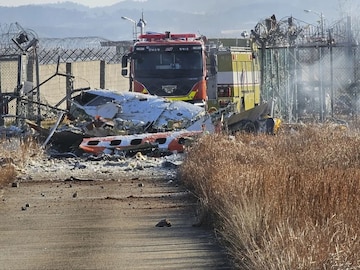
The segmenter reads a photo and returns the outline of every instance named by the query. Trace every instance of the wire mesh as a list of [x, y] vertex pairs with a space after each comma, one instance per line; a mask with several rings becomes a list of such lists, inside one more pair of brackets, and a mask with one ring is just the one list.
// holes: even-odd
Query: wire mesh
[[310, 118], [317, 121], [323, 121], [328, 118], [333, 117], [345, 119], [349, 120], [358, 114], [359, 103], [358, 98], [360, 88], [359, 79], [360, 74], [359, 57], [360, 50], [359, 46], [329, 46], [268, 48], [261, 51], [263, 76], [262, 85], [262, 93], [263, 100], [276, 100], [276, 113], [283, 118], [291, 122], [298, 121], [302, 119]]
[[[360, 87], [359, 76], [360, 76], [358, 35], [357, 36], [359, 25], [354, 25], [350, 18], [344, 18], [324, 31], [322, 28], [302, 24], [293, 19], [282, 20], [278, 22], [272, 18], [259, 23], [253, 34], [260, 48], [259, 56], [261, 61], [262, 79], [262, 100], [267, 101], [275, 101], [275, 114], [290, 123], [307, 120], [324, 122], [329, 119], [342, 120], [348, 121], [357, 119], [360, 105], [358, 99]], [[289, 36], [290, 31], [296, 35]]]

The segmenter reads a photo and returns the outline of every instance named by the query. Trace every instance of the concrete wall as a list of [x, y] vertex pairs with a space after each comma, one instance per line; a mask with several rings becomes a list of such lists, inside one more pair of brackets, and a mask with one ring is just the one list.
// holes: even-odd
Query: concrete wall
[[[102, 88], [106, 89], [110, 89], [114, 91], [128, 91], [129, 87], [128, 79], [123, 77], [121, 74], [121, 64], [105, 64], [100, 61], [91, 61], [87, 62], [79, 62], [71, 63], [68, 71], [65, 63], [60, 64], [58, 74], [48, 82], [41, 86], [41, 96], [51, 104], [54, 104], [66, 95], [66, 77], [64, 76], [69, 70], [74, 78], [72, 79], [73, 89], [85, 88], [98, 89]], [[40, 66], [40, 83], [56, 73], [56, 65]], [[100, 68], [102, 63], [104, 66], [103, 70]], [[103, 79], [103, 83], [101, 83], [102, 77]]]
[[[39, 81], [37, 81], [36, 66], [23, 57], [22, 73], [21, 78], [21, 82], [29, 81], [34, 83], [25, 83], [27, 89], [32, 90], [38, 83], [40, 86], [40, 102], [49, 105], [54, 106], [66, 96], [66, 87], [72, 84], [72, 89], [86, 88], [95, 89], [108, 89], [117, 92], [129, 91], [129, 78], [124, 78], [121, 74], [121, 63], [117, 64], [107, 64], [103, 61], [92, 61], [84, 62], [64, 63], [60, 63], [57, 70], [57, 64], [39, 65]], [[17, 93], [19, 70], [18, 56], [11, 60], [0, 57], [0, 88], [1, 92], [6, 98], [13, 94]], [[30, 107], [26, 105], [19, 106], [16, 98], [8, 103], [5, 114], [0, 105], [0, 115], [7, 115], [4, 117], [0, 117], [1, 126], [4, 120], [6, 124], [13, 124], [15, 120], [24, 117], [31, 120], [37, 119], [38, 109], [37, 105]], [[41, 113], [42, 117], [47, 118], [54, 115], [54, 110], [41, 106]], [[66, 100], [58, 107], [61, 109], [66, 109]], [[32, 98], [37, 102], [37, 93], [35, 88]], [[70, 81], [66, 76], [67, 73], [72, 75], [73, 77]], [[20, 115], [20, 118], [16, 118], [15, 115]]]
[[107, 64], [106, 67], [105, 84], [105, 88], [108, 89], [115, 89], [121, 91], [128, 91], [129, 89], [129, 80], [128, 78], [124, 78], [121, 74], [121, 64]]
[[[45, 65], [39, 65], [40, 98], [42, 102], [53, 106], [66, 96], [67, 79], [65, 75], [69, 73], [73, 76], [72, 83], [73, 89], [85, 88], [98, 89], [103, 88], [118, 92], [128, 91], [129, 87], [129, 83], [128, 78], [124, 78], [121, 74], [121, 64], [107, 64], [102, 61], [90, 61], [86, 62], [60, 63], [57, 71], [57, 64]], [[0, 64], [0, 87], [3, 94], [15, 93], [18, 79], [18, 60], [7, 61], [6, 59], [1, 59]], [[36, 75], [36, 69], [34, 65], [31, 70], [25, 63], [23, 66], [24, 73], [22, 77], [22, 81], [33, 80], [33, 87], [37, 86]], [[9, 114], [16, 114], [16, 101], [9, 102]], [[33, 72], [32, 79], [28, 79], [32, 76], [26, 75], [26, 70]], [[60, 108], [65, 109], [66, 103], [61, 104]]]
[[[58, 70], [58, 76], [57, 73], [57, 64], [49, 65], [42, 65], [39, 67], [40, 81], [41, 86], [40, 87], [40, 99], [42, 103], [45, 103], [50, 105], [54, 105], [62, 99], [66, 94], [66, 77], [62, 75], [66, 75], [66, 63], [60, 63]], [[65, 104], [64, 102], [60, 108], [65, 109]], [[34, 86], [36, 86], [36, 82], [34, 82]]]
[[101, 77], [100, 70], [100, 61], [93, 61], [89, 62], [76, 62], [71, 64], [71, 74], [75, 77], [73, 83], [74, 90], [75, 89], [87, 87], [96, 88], [100, 88], [100, 75]]

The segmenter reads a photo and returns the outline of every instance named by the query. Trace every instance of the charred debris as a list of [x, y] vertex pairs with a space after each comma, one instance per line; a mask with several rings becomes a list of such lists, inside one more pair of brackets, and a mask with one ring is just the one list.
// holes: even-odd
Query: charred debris
[[[91, 155], [112, 154], [131, 155], [139, 152], [149, 155], [167, 155], [184, 150], [185, 146], [204, 134], [216, 132], [223, 132], [231, 134], [241, 131], [274, 133], [275, 123], [271, 116], [271, 104], [262, 104], [239, 114], [231, 100], [226, 107], [219, 109], [202, 107], [183, 101], [172, 101], [161, 97], [128, 91], [116, 91], [90, 88], [74, 89], [73, 84], [74, 76], [68, 70], [65, 74], [59, 72], [60, 56], [58, 57], [56, 72], [43, 82], [39, 82], [39, 57], [37, 48], [38, 40], [35, 33], [28, 31], [17, 25], [17, 30], [13, 35], [14, 55], [17, 55], [18, 73], [18, 79], [15, 91], [0, 91], [0, 106], [2, 110], [0, 116], [0, 125], [4, 125], [6, 116], [14, 120], [12, 126], [0, 127], [0, 133], [3, 137], [16, 136], [30, 136], [39, 140], [43, 148], [56, 155], [69, 154], [73, 156], [79, 156], [85, 153]], [[40, 87], [56, 76], [65, 77], [66, 85], [66, 95], [54, 105], [45, 104], [40, 99]], [[9, 103], [17, 105], [15, 115], [9, 114]], [[35, 69], [36, 79], [30, 76]], [[66, 109], [61, 109], [64, 102]]]
[[[27, 127], [32, 131], [29, 135], [39, 140], [43, 148], [48, 149], [52, 156], [80, 156], [85, 154], [95, 156], [118, 154], [124, 156], [130, 156], [140, 152], [147, 155], [160, 156], [183, 152], [186, 145], [192, 142], [202, 135], [217, 132], [227, 132], [231, 134], [241, 131], [250, 132], [264, 132], [273, 134], [275, 130], [274, 121], [270, 116], [271, 108], [267, 103], [242, 113], [234, 113], [231, 105], [220, 110], [206, 110], [202, 107], [183, 101], [171, 101], [167, 99], [155, 96], [132, 92], [118, 92], [100, 89], [88, 89], [74, 92], [74, 96], [69, 99], [70, 106], [68, 110], [57, 110], [57, 118], [51, 121], [41, 125], [29, 120], [25, 121]], [[1, 130], [8, 135], [24, 134], [24, 131], [16, 127], [12, 127]]]
[[120, 154], [129, 155], [139, 152], [147, 154], [165, 155], [176, 151], [181, 152], [187, 140], [192, 140], [204, 130], [207, 124], [207, 130], [211, 130], [211, 117], [205, 113], [203, 108], [182, 101], [171, 101], [154, 96], [131, 92], [116, 92], [109, 90], [92, 89], [82, 91], [70, 99], [70, 110], [59, 112], [57, 121], [47, 128], [30, 121], [25, 122], [36, 132], [44, 147], [50, 147], [59, 152], [72, 152], [77, 155], [84, 153], [99, 155], [103, 153], [108, 154]]

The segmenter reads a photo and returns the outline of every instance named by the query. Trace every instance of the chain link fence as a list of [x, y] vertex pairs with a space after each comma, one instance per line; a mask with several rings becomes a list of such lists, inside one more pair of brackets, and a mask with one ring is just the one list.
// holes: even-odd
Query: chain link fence
[[[310, 31], [308, 26], [300, 26], [293, 23], [293, 19], [275, 23], [267, 28], [258, 26], [254, 35], [260, 45], [259, 57], [261, 64], [262, 101], [274, 101], [274, 114], [289, 123], [304, 121], [324, 122], [329, 120], [350, 121], [356, 121], [360, 110], [359, 98], [360, 94], [360, 47], [357, 42], [357, 25], [352, 25], [349, 17], [335, 24], [324, 32], [319, 32], [319, 28], [314, 27], [314, 31]], [[267, 24], [262, 22], [261, 26]]]
[[350, 120], [357, 116], [359, 109], [359, 104], [358, 100], [359, 90], [360, 69], [359, 62], [360, 53], [359, 46], [330, 46], [313, 46], [278, 48], [270, 48], [261, 51], [262, 75], [262, 99], [268, 101], [275, 100], [276, 107], [275, 112], [280, 116], [290, 122], [296, 122], [305, 119], [312, 119], [318, 121], [323, 121], [329, 118], [334, 118]]

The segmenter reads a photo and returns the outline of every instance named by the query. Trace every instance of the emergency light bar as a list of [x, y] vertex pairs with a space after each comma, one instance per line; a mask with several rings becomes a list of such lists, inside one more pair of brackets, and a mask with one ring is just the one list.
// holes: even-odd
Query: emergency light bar
[[149, 41], [152, 40], [157, 40], [174, 39], [172, 40], [180, 39], [184, 39], [186, 40], [196, 38], [196, 34], [191, 33], [183, 34], [172, 34], [169, 32], [165, 32], [167, 33], [159, 33], [143, 34], [139, 36], [140, 39], [144, 39]]

